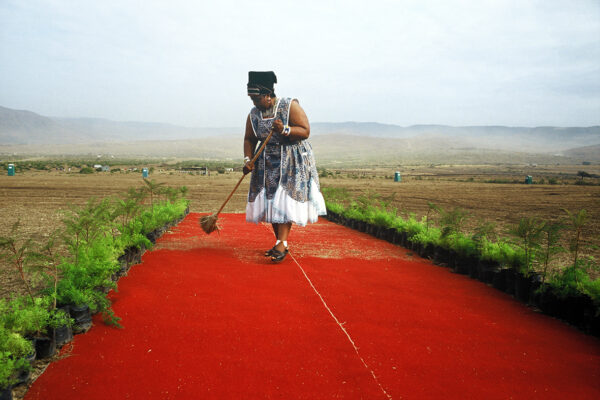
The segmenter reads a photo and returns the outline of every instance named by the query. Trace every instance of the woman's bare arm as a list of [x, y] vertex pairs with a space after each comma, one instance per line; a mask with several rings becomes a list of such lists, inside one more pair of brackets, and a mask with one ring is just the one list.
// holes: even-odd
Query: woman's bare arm
[[252, 159], [253, 155], [254, 155], [254, 151], [258, 142], [258, 138], [255, 135], [251, 123], [250, 116], [249, 114], [246, 123], [244, 142], [244, 156]]
[[292, 140], [302, 140], [307, 139], [310, 135], [310, 127], [307, 115], [299, 104], [298, 100], [293, 100], [290, 106], [289, 124], [291, 128], [291, 131], [289, 137]]
[[[310, 134], [310, 127], [307, 116], [297, 100], [293, 100], [290, 106], [289, 120], [288, 123], [291, 129], [288, 137], [290, 141], [300, 141], [308, 138]], [[281, 133], [284, 128], [282, 121], [278, 119], [274, 121], [274, 127], [275, 131]]]

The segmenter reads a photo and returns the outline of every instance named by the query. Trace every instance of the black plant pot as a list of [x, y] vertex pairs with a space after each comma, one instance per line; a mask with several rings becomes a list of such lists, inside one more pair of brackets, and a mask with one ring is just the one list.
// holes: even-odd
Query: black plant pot
[[438, 265], [443, 265], [441, 264], [447, 265], [449, 256], [448, 250], [440, 246], [435, 246], [434, 251], [433, 257], [434, 259], [434, 263]]
[[585, 329], [588, 333], [597, 337], [600, 337], [600, 314], [596, 314], [596, 307], [594, 306], [590, 308], [586, 308], [584, 317], [585, 319]]
[[389, 228], [383, 226], [379, 228], [378, 237], [383, 240], [388, 241]]
[[159, 235], [157, 230], [154, 231], [150, 232], [145, 236], [150, 240], [150, 242], [154, 244]]
[[398, 234], [398, 244], [403, 247], [406, 247], [407, 245], [407, 233], [404, 231], [400, 231]]
[[121, 267], [122, 270], [128, 270], [131, 266], [132, 265], [136, 263], [137, 258], [137, 254], [139, 250], [135, 247], [129, 247], [124, 250], [124, 254], [118, 258], [122, 265], [123, 261], [126, 263], [126, 267]]
[[91, 328], [92, 322], [90, 310], [86, 304], [82, 306], [70, 306], [70, 314], [74, 321], [73, 333], [85, 333]]
[[506, 276], [508, 272], [508, 269], [500, 267], [498, 268], [493, 270], [493, 274], [492, 283], [493, 287], [499, 290], [504, 291], [506, 290], [506, 283], [507, 279]]
[[534, 306], [539, 307], [539, 301], [541, 297], [542, 275], [533, 272], [530, 276], [529, 301], [528, 299], [529, 304]]
[[454, 258], [453, 256], [454, 261], [452, 264], [453, 272], [466, 275], [469, 273], [469, 262], [467, 257], [461, 256], [457, 254], [458, 253], [452, 251], [453, 254], [454, 252]]
[[394, 228], [388, 228], [384, 230], [386, 231], [384, 239], [390, 243], [394, 243], [396, 234], [396, 229]]
[[423, 243], [419, 242], [418, 242], [416, 246], [415, 251], [419, 256], [423, 258], [425, 257], [426, 249], [427, 245]]
[[52, 357], [56, 351], [56, 340], [55, 342], [53, 331], [52, 331], [49, 337], [35, 337], [36, 358], [41, 359]]
[[379, 239], [383, 239], [385, 238], [386, 228], [380, 226], [376, 226], [375, 235], [375, 237]]
[[448, 267], [449, 267], [453, 270], [455, 269], [457, 262], [458, 254], [453, 250], [449, 249], [448, 252], [447, 261]]
[[561, 302], [552, 289], [547, 287], [539, 296], [539, 301], [538, 305], [541, 310], [546, 314], [553, 316], [559, 316], [560, 314]]
[[356, 229], [361, 232], [365, 232], [366, 230], [366, 222], [361, 220], [359, 220], [356, 225]]
[[[57, 347], [61, 347], [73, 339], [73, 333], [72, 328], [68, 325], [63, 325], [55, 328], [54, 335]], [[69, 306], [65, 307], [61, 307], [60, 310], [69, 316]]]
[[73, 332], [71, 327], [67, 325], [62, 325], [64, 326], [60, 326], [55, 329], [55, 337], [57, 347], [61, 347], [65, 344], [69, 342], [73, 339]]
[[560, 308], [560, 313], [559, 317], [578, 327], [583, 328], [585, 327], [585, 309], [594, 305], [589, 296], [582, 294], [578, 295], [569, 296], [562, 300], [563, 305]]
[[419, 253], [422, 258], [432, 258], [433, 256], [434, 251], [434, 247], [431, 243], [427, 243], [425, 244], [421, 244], [420, 252]]
[[518, 271], [515, 276], [515, 296], [520, 302], [528, 303], [530, 299], [531, 289], [531, 277], [524, 274]]
[[423, 251], [423, 244], [419, 242], [415, 241], [414, 243], [413, 241], [413, 250], [417, 255], [421, 256], [421, 255]]
[[12, 392], [12, 388], [10, 385], [9, 387], [1, 389], [0, 390], [0, 400], [13, 400]]
[[[16, 386], [27, 382], [28, 381], [31, 374], [31, 372], [29, 369], [25, 369], [20, 371], [20, 372], [16, 378], [16, 383], [15, 381], [14, 386]], [[25, 358], [29, 365], [31, 365], [36, 358], [36, 356], [35, 341], [33, 341], [34, 346], [32, 351], [31, 354], [26, 357]]]
[[375, 225], [374, 224], [373, 236], [377, 238], [382, 238], [382, 233], [381, 235], [382, 227]]
[[508, 294], [513, 295], [515, 294], [516, 278], [516, 271], [512, 268], [508, 268], [505, 276], [506, 280], [506, 286], [504, 291]]
[[491, 284], [493, 280], [494, 276], [494, 270], [498, 269], [500, 266], [498, 262], [490, 260], [481, 260], [481, 258], [478, 262], [478, 279], [484, 283]]
[[470, 256], [465, 259], [466, 264], [467, 262], [468, 269], [468, 273], [469, 277], [474, 279], [478, 279], [479, 277], [478, 259], [472, 256]]

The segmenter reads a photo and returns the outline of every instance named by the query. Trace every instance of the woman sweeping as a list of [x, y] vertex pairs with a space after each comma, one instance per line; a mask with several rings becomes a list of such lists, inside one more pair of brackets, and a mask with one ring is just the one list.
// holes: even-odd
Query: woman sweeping
[[[271, 223], [276, 237], [276, 244], [264, 254], [274, 262], [282, 262], [288, 253], [288, 237], [293, 223], [300, 226], [316, 222], [319, 215], [326, 215], [325, 203], [320, 190], [318, 175], [311, 146], [307, 140], [310, 134], [308, 118], [296, 99], [275, 97], [274, 86], [278, 79], [273, 72], [256, 72], [250, 71], [247, 91], [254, 105], [247, 118], [244, 142], [245, 165], [244, 174], [252, 172], [246, 212], [246, 221], [255, 223], [264, 222]], [[249, 162], [253, 157], [257, 143], [266, 139], [272, 129], [273, 133], [264, 150], [253, 165]]]

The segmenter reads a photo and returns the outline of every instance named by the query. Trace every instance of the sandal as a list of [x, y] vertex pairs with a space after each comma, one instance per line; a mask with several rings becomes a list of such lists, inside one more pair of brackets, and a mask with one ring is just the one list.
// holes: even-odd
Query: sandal
[[274, 248], [271, 257], [271, 261], [274, 263], [279, 263], [285, 259], [288, 253], [289, 252], [287, 248], [282, 252], [275, 249]]
[[275, 250], [277, 245], [274, 246], [270, 249], [266, 251], [264, 255], [266, 256], [264, 257], [269, 257], [273, 255], [273, 251]]

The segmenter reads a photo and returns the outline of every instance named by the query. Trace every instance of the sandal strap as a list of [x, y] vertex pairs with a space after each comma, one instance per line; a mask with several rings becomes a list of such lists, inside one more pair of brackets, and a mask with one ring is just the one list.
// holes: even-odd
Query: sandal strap
[[282, 261], [286, 257], [289, 252], [287, 248], [282, 252], [280, 251], [275, 249], [273, 252], [273, 254], [271, 256], [271, 260], [274, 261]]

